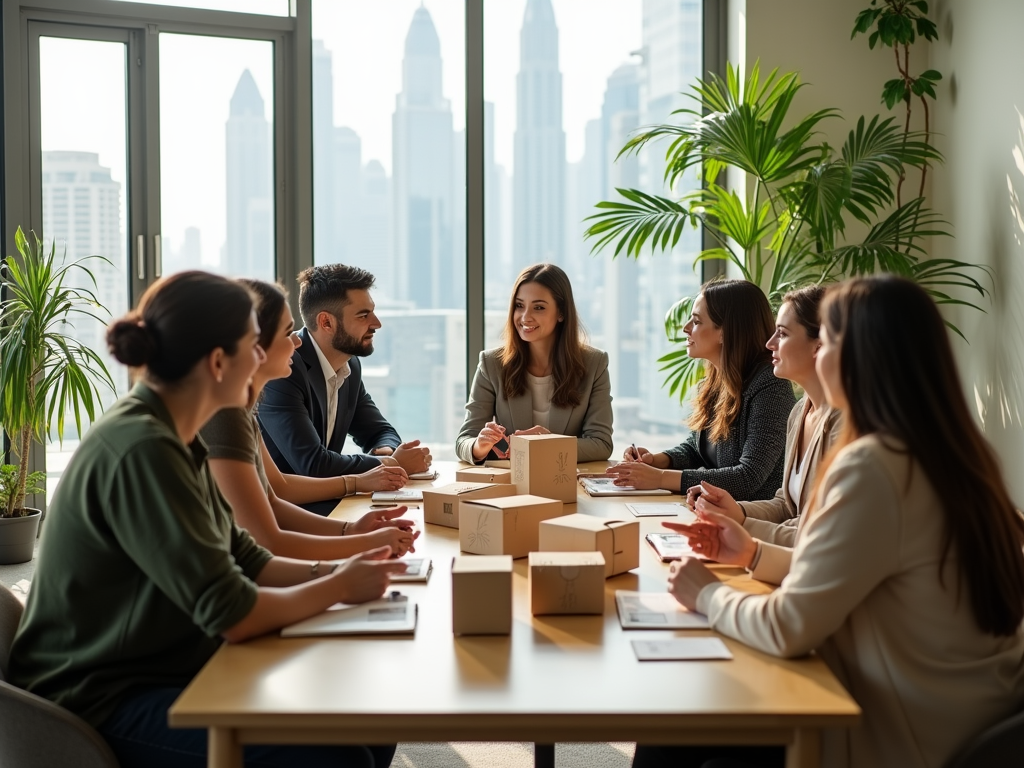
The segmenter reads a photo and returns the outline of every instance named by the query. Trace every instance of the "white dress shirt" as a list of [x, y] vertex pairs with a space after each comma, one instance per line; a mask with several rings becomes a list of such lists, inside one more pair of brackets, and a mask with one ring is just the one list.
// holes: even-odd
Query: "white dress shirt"
[[335, 371], [320, 348], [315, 338], [310, 334], [309, 338], [313, 342], [313, 347], [320, 362], [325, 378], [327, 397], [327, 416], [325, 445], [329, 445], [331, 441], [337, 416], [339, 390], [351, 373], [348, 359]]

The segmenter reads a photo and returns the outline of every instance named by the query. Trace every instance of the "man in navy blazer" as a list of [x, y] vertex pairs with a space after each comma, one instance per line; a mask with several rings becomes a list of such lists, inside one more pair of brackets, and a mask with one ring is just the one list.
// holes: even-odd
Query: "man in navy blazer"
[[[363, 269], [337, 264], [312, 267], [299, 274], [299, 308], [305, 327], [298, 332], [302, 343], [293, 354], [291, 376], [267, 383], [257, 414], [267, 449], [282, 472], [317, 477], [328, 477], [366, 472], [382, 462], [399, 464], [409, 473], [426, 471], [430, 464], [430, 451], [416, 440], [405, 443], [380, 412], [362, 383], [360, 357], [372, 354], [374, 333], [380, 326], [369, 291], [375, 278]], [[349, 434], [364, 454], [342, 453]]]

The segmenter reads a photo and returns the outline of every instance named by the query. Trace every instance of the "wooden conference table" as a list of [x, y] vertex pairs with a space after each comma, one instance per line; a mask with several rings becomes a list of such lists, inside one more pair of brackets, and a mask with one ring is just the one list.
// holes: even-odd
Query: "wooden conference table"
[[[733, 661], [637, 662], [629, 640], [713, 634], [709, 631], [623, 631], [614, 604], [614, 590], [664, 591], [667, 568], [642, 541], [639, 569], [607, 580], [604, 616], [531, 616], [525, 559], [515, 560], [512, 636], [452, 636], [450, 559], [459, 552], [458, 530], [431, 525], [424, 528], [416, 553], [433, 558], [434, 570], [428, 583], [399, 585], [420, 606], [416, 636], [291, 639], [270, 636], [236, 645], [223, 645], [169, 710], [172, 727], [209, 728], [209, 768], [240, 768], [243, 744], [329, 743], [344, 744], [469, 741], [552, 742], [633, 741], [652, 744], [786, 744], [788, 768], [817, 768], [820, 764], [820, 729], [855, 725], [860, 709], [818, 657], [781, 661], [726, 638]], [[623, 503], [666, 502], [670, 497], [593, 499], [580, 489], [575, 511], [602, 517], [634, 519]], [[739, 569], [717, 566], [718, 576], [742, 589], [768, 591]], [[332, 516], [353, 520], [368, 510], [368, 497], [344, 499]], [[439, 479], [410, 486], [444, 485], [454, 480], [455, 462], [438, 463]], [[641, 534], [659, 529], [662, 518], [641, 518]], [[605, 462], [580, 466], [587, 471], [604, 470]], [[408, 515], [422, 524], [422, 509], [412, 509]]]

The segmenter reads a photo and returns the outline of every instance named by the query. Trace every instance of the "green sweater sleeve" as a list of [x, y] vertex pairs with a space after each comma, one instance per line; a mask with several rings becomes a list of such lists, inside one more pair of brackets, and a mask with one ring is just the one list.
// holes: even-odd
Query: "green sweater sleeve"
[[[109, 491], [108, 522], [122, 549], [168, 599], [189, 616], [202, 631], [213, 638], [241, 621], [254, 606], [258, 589], [246, 572], [256, 575], [268, 558], [260, 554], [253, 540], [236, 529], [229, 510], [204, 467], [197, 475], [194, 457], [170, 439], [146, 440], [121, 457], [121, 466], [112, 475]], [[144, 516], [146, 525], [137, 522], [122, 517]]]

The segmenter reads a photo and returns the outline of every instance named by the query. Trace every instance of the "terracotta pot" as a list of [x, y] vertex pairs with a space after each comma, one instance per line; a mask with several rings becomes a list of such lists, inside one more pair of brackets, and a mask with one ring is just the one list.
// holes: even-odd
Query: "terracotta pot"
[[0, 564], [11, 564], [27, 562], [33, 558], [34, 546], [41, 517], [41, 510], [29, 508], [28, 515], [21, 517], [0, 517]]

